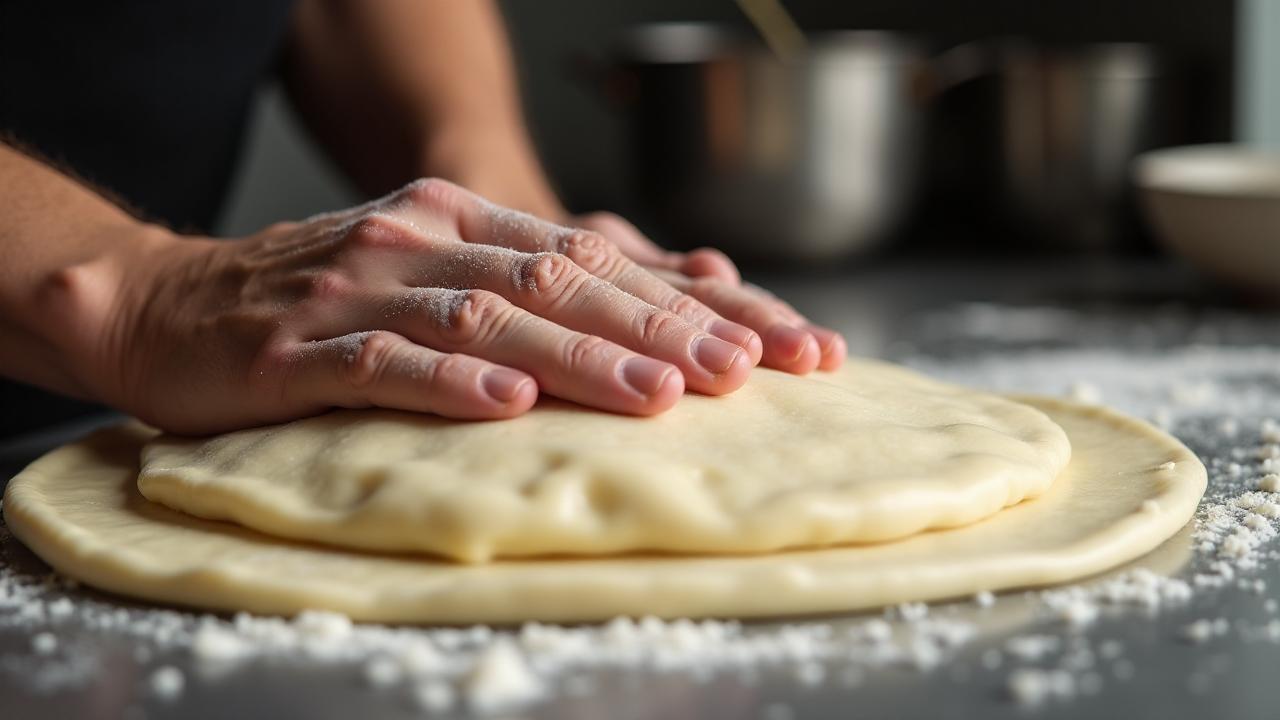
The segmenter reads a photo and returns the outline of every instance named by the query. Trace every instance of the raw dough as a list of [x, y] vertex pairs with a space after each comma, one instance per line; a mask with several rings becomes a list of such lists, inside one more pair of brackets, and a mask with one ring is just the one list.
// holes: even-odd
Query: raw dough
[[110, 429], [42, 457], [10, 482], [3, 505], [6, 522], [17, 537], [58, 570], [97, 587], [131, 596], [210, 609], [292, 614], [306, 608], [329, 609], [369, 621], [441, 623], [598, 620], [620, 615], [739, 617], [844, 611], [899, 602], [962, 596], [980, 591], [1046, 584], [1084, 577], [1145, 554], [1178, 531], [1192, 515], [1207, 483], [1205, 468], [1188, 449], [1159, 430], [1107, 410], [1046, 399], [1019, 398], [1044, 411], [1067, 432], [1074, 450], [1070, 466], [1042, 497], [1001, 511], [983, 522], [883, 544], [738, 557], [634, 556], [604, 559], [514, 560], [473, 567], [412, 556], [366, 554], [277, 539], [230, 524], [193, 518], [145, 500], [136, 489], [139, 450], [152, 434], [138, 425]]
[[363, 549], [430, 552], [472, 563], [496, 557], [616, 554], [622, 552], [737, 553], [897, 539], [925, 530], [966, 525], [1045, 491], [1069, 460], [1070, 446], [1063, 432], [1038, 411], [1000, 397], [942, 383], [887, 364], [856, 360], [842, 373], [804, 378], [761, 369], [744, 388], [726, 397], [687, 396], [671, 411], [648, 420], [612, 415], [552, 401], [513, 421], [462, 423], [412, 413], [348, 411], [201, 440], [164, 437], [146, 447], [138, 489], [149, 499], [198, 517], [233, 520], [268, 534]]

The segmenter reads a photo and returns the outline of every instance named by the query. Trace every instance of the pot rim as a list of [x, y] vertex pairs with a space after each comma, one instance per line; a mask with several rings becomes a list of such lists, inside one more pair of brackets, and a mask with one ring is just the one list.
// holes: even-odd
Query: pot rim
[[[621, 63], [632, 65], [670, 65], [697, 64], [745, 56], [772, 55], [760, 38], [748, 30], [727, 23], [663, 21], [637, 24], [622, 31], [614, 45], [614, 56]], [[810, 58], [826, 56], [830, 53], [850, 50], [864, 54], [868, 64], [887, 65], [913, 61], [921, 54], [923, 45], [917, 36], [899, 31], [870, 29], [844, 29], [819, 31], [807, 34]]]

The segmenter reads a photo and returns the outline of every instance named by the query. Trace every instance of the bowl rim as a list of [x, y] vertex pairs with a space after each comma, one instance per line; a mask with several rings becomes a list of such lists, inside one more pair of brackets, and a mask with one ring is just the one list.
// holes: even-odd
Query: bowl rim
[[[1132, 175], [1134, 184], [1143, 191], [1188, 196], [1228, 199], [1280, 200], [1280, 151], [1237, 143], [1209, 143], [1162, 148], [1143, 153], [1133, 160]], [[1210, 164], [1220, 167], [1252, 168], [1254, 172], [1251, 177], [1241, 172], [1240, 180], [1226, 183], [1189, 178], [1182, 174], [1190, 167], [1204, 167]]]

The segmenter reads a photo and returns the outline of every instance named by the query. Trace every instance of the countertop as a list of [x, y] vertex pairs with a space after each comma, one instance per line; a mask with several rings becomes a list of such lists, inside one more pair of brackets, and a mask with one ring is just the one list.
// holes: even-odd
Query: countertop
[[[1119, 409], [1164, 421], [1210, 467], [1210, 501], [1239, 492], [1241, 485], [1222, 470], [1256, 439], [1260, 421], [1280, 416], [1280, 312], [1239, 304], [1182, 267], [1161, 261], [1061, 260], [919, 262], [899, 258], [825, 273], [757, 275], [753, 277], [820, 321], [846, 332], [853, 352], [900, 361], [943, 376], [996, 388], [1058, 394], [1086, 385]], [[869, 669], [855, 682], [802, 682], [786, 664], [765, 667], [752, 680], [733, 673], [699, 677], [686, 673], [600, 671], [589, 693], [554, 697], [505, 716], [538, 718], [867, 717], [919, 718], [1080, 717], [1244, 718], [1280, 716], [1280, 643], [1258, 631], [1276, 616], [1266, 601], [1280, 597], [1280, 564], [1267, 561], [1244, 582], [1197, 591], [1189, 601], [1151, 612], [1110, 608], [1088, 626], [1074, 630], [1038, 613], [1034, 595], [1010, 593], [979, 613], [970, 601], [934, 604], [932, 614], [968, 618], [978, 626], [979, 636], [931, 671], [895, 665]], [[32, 651], [32, 636], [43, 628], [3, 621], [13, 609], [0, 603], [0, 715], [7, 717], [421, 717], [428, 714], [399, 693], [373, 691], [352, 665], [251, 663], [217, 678], [199, 678], [182, 652], [141, 659], [131, 638], [66, 622], [50, 625], [61, 650], [96, 663], [88, 675], [65, 683], [36, 682], [43, 661]], [[984, 659], [1014, 636], [1057, 635], [1067, 644], [1122, 647], [1126, 673], [1099, 660], [1100, 687], [1029, 707], [1009, 697], [1010, 662], [994, 667]], [[41, 453], [86, 430], [76, 425], [21, 438], [0, 448], [0, 477], [7, 478]], [[1186, 531], [1145, 562], [1189, 579], [1213, 559], [1193, 552]], [[182, 697], [168, 701], [148, 694], [145, 679], [161, 660], [188, 671]], [[48, 570], [7, 533], [0, 533], [0, 568], [36, 575]], [[1226, 618], [1231, 630], [1200, 644], [1187, 642], [1184, 628], [1195, 620]], [[864, 621], [868, 615], [790, 620], [834, 626]], [[137, 605], [86, 590], [72, 590], [71, 596]], [[1235, 418], [1240, 429], [1234, 436], [1222, 431], [1224, 418]], [[1058, 660], [1048, 656], [1029, 665], [1051, 667]], [[769, 622], [747, 628], [768, 631]], [[1252, 580], [1266, 581], [1260, 593]]]

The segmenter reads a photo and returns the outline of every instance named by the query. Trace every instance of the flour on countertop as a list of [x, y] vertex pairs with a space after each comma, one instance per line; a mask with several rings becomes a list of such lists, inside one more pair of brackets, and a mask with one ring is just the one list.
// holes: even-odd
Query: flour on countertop
[[[784, 671], [798, 689], [836, 685], [854, 693], [881, 671], [997, 673], [1010, 700], [1031, 707], [1097, 694], [1109, 684], [1128, 682], [1138, 671], [1123, 644], [1105, 635], [1106, 620], [1185, 611], [1195, 597], [1231, 586], [1262, 594], [1266, 585], [1255, 573], [1278, 558], [1275, 540], [1280, 519], [1280, 395], [1253, 392], [1258, 377], [1275, 384], [1280, 352], [1267, 348], [1215, 348], [1195, 346], [1142, 355], [1091, 350], [1036, 351], [947, 362], [928, 357], [908, 358], [907, 363], [944, 379], [1001, 390], [1066, 394], [1165, 422], [1197, 451], [1213, 443], [1229, 445], [1230, 451], [1204, 455], [1211, 482], [1191, 532], [1192, 563], [1171, 578], [1143, 569], [1127, 569], [1096, 581], [1026, 593], [979, 594], [968, 600], [930, 605], [910, 603], [886, 609], [883, 615], [777, 624], [621, 618], [599, 625], [569, 627], [531, 623], [514, 630], [483, 627], [424, 629], [355, 624], [335, 613], [307, 612], [291, 619], [238, 614], [230, 618], [157, 608], [126, 607], [84, 593], [63, 578], [22, 573], [8, 559], [0, 564], [0, 632], [20, 632], [32, 637], [27, 655], [0, 659], [0, 672], [21, 674], [38, 693], [89, 683], [104, 660], [90, 648], [67, 652], [61, 638], [87, 632], [129, 640], [137, 663], [148, 668], [146, 692], [158, 699], [176, 699], [194, 683], [217, 683], [219, 673], [269, 662], [348, 666], [370, 692], [404, 692], [426, 712], [501, 713], [554, 698], [591, 695], [599, 669], [686, 674], [698, 683], [726, 675], [743, 684], [759, 683], [762, 672]], [[1280, 618], [1253, 626], [1216, 615], [1189, 618], [1176, 640], [1203, 646], [1234, 632], [1261, 642], [1280, 643]], [[985, 624], [1003, 612], [1026, 612], [1013, 626], [991, 629]], [[788, 704], [768, 704], [769, 717], [794, 716]], [[172, 658], [186, 656], [197, 671], [185, 676]], [[1259, 604], [1274, 616], [1277, 602], [1259, 597]], [[12, 555], [17, 541], [4, 537], [0, 547]], [[1022, 331], [1037, 333], [1027, 315]], [[1211, 675], [1196, 676], [1195, 683], [1212, 683]]]

